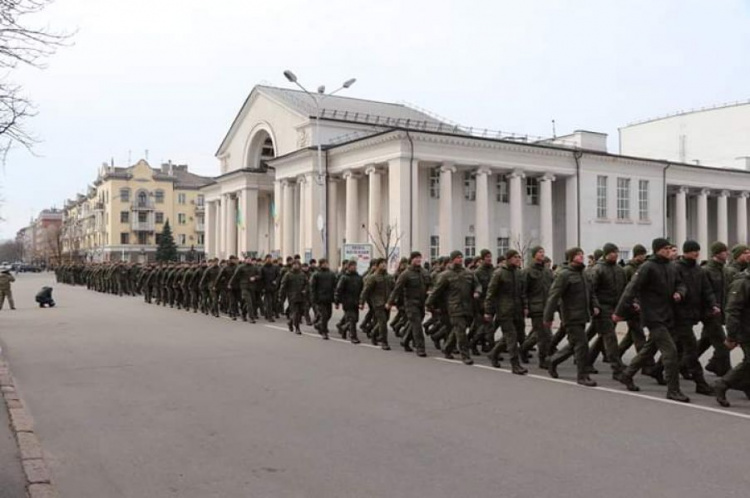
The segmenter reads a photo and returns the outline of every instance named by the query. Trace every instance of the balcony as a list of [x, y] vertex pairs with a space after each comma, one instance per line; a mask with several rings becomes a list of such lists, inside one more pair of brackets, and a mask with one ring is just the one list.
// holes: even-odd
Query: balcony
[[153, 211], [155, 208], [154, 202], [150, 200], [137, 200], [132, 202], [131, 209], [133, 211]]
[[200, 233], [205, 232], [205, 227], [204, 223], [201, 222], [197, 222], [195, 226], [195, 230]]
[[94, 210], [97, 211], [103, 211], [104, 209], [104, 203], [102, 202], [96, 202], [93, 207]]
[[197, 213], [201, 213], [205, 211], [205, 203], [195, 203], [195, 210]]
[[144, 221], [140, 221], [134, 220], [131, 224], [132, 230], [136, 232], [155, 232], [155, 225], [153, 220]]

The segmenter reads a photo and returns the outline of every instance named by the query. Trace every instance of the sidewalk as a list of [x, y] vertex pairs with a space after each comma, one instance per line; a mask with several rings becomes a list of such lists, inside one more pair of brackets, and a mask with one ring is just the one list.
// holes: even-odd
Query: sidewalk
[[0, 398], [0, 498], [24, 498], [27, 496], [25, 487], [26, 483], [26, 479], [21, 464], [20, 454], [18, 448], [17, 443], [11, 429], [9, 417], [5, 402], [4, 400]]

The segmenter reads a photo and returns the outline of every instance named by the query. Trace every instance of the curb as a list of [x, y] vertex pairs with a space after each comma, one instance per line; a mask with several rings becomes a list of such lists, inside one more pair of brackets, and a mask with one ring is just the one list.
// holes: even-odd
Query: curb
[[27, 497], [32, 498], [57, 498], [59, 495], [52, 481], [50, 472], [43, 456], [43, 452], [39, 441], [34, 431], [32, 419], [18, 394], [7, 362], [0, 355], [0, 391], [11, 422], [11, 428], [18, 446], [22, 466], [26, 479]]

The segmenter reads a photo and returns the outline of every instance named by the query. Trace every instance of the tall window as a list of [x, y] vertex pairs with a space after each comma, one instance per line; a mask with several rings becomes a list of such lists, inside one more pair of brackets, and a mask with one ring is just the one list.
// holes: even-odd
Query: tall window
[[649, 180], [639, 180], [638, 200], [639, 204], [639, 221], [649, 221]]
[[464, 173], [464, 194], [465, 200], [474, 201], [476, 200], [476, 173], [468, 171]]
[[497, 239], [497, 251], [498, 255], [503, 255], [509, 250], [510, 246], [510, 239], [507, 237], [500, 237], [498, 238]]
[[179, 234], [178, 237], [178, 241], [179, 245], [186, 245], [186, 235], [184, 234]]
[[182, 205], [186, 204], [186, 194], [184, 193], [179, 193], [178, 196], [178, 204]]
[[129, 243], [129, 233], [123, 232], [122, 234], [121, 232], [121, 237], [120, 241], [121, 245], [128, 245]]
[[204, 245], [205, 243], [205, 235], [202, 233], [201, 233], [197, 235], [197, 244], [200, 245]]
[[155, 222], [156, 224], [160, 224], [164, 223], [164, 213], [162, 212], [156, 212], [155, 215]]
[[182, 225], [186, 224], [186, 215], [183, 213], [179, 213], [178, 216], [178, 222], [181, 226]]
[[440, 199], [440, 168], [434, 168], [430, 170], [430, 197], [436, 199]]
[[121, 188], [120, 191], [120, 200], [123, 202], [130, 202], [130, 189], [128, 188]]
[[435, 260], [439, 257], [439, 236], [434, 236], [434, 235], [430, 237], [430, 258], [433, 262]]
[[607, 213], [607, 176], [598, 175], [597, 178], [597, 219], [606, 219], [608, 214]]
[[539, 184], [537, 178], [526, 177], [526, 203], [529, 205], [539, 205]]
[[144, 207], [148, 206], [148, 197], [146, 192], [140, 191], [137, 195], [137, 203], [139, 207]]
[[155, 193], [155, 203], [160, 204], [164, 203], [164, 191], [162, 190], [156, 190]]
[[120, 219], [121, 223], [128, 223], [129, 221], [129, 212], [127, 211], [121, 211], [120, 215]]
[[143, 211], [139, 212], [138, 213], [138, 222], [141, 223], [146, 223], [148, 220], [148, 213]]
[[497, 176], [496, 185], [496, 198], [497, 202], [505, 203], [509, 203], [509, 192], [508, 183], [506, 175], [501, 174]]
[[465, 247], [464, 256], [467, 258], [472, 258], [476, 256], [476, 244], [474, 236], [465, 236]]
[[140, 245], [147, 245], [148, 243], [148, 233], [146, 232], [139, 232], [137, 233], [138, 243]]
[[618, 177], [617, 180], [617, 220], [630, 220], [630, 179]]
[[204, 195], [200, 194], [199, 194], [196, 199], [196, 205], [200, 206], [204, 206], [205, 200]]

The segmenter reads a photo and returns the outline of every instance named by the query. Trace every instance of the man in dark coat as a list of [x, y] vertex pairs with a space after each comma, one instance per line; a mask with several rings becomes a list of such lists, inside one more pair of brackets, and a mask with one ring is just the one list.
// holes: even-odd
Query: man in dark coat
[[334, 299], [336, 284], [336, 275], [332, 272], [326, 259], [321, 259], [317, 270], [311, 276], [310, 281], [311, 303], [315, 310], [316, 319], [316, 328], [323, 338], [327, 340], [329, 337], [328, 325], [332, 314], [332, 306]]
[[341, 329], [343, 339], [348, 335], [352, 343], [356, 344], [361, 343], [357, 336], [357, 324], [359, 320], [359, 300], [363, 287], [363, 279], [357, 272], [357, 262], [351, 259], [345, 266], [344, 271], [338, 280], [334, 296], [334, 300], [337, 309], [341, 305], [344, 311], [344, 323]]

